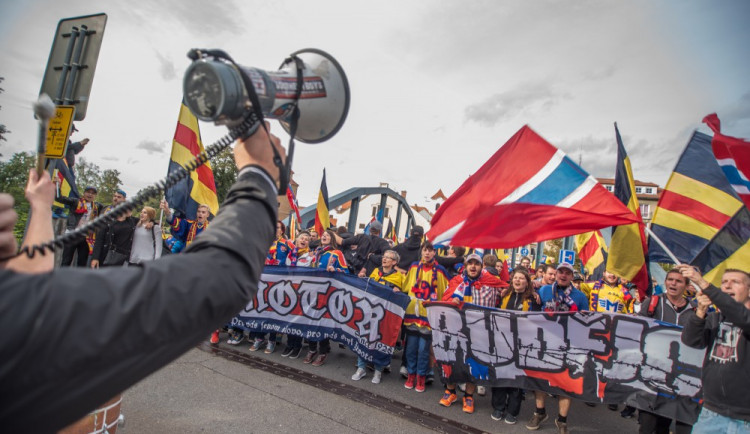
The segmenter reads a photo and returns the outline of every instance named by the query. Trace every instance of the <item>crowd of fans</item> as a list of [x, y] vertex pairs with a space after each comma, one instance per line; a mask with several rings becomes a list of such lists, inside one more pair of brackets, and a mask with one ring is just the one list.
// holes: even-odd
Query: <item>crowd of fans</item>
[[[397, 246], [379, 237], [381, 226], [371, 224], [370, 233], [353, 235], [342, 228], [324, 231], [320, 238], [315, 230], [298, 232], [295, 240], [285, 239], [285, 226], [278, 221], [276, 239], [268, 253], [266, 265], [315, 267], [372, 279], [410, 296], [397, 349], [402, 349], [399, 373], [405, 378], [404, 387], [423, 393], [427, 384], [434, 382], [431, 330], [423, 302], [440, 300], [513, 310], [554, 312], [591, 311], [645, 316], [684, 326], [691, 320], [699, 323], [696, 314], [713, 303], [696, 294], [689, 283], [700, 278], [691, 267], [679, 266], [668, 271], [662, 288], [640, 301], [637, 289], [629, 282], [606, 271], [600, 279], [589, 282], [569, 264], [542, 264], [533, 270], [531, 258], [523, 257], [512, 271], [492, 254], [482, 256], [457, 246], [439, 249], [423, 239], [424, 231], [420, 226], [414, 227], [408, 239]], [[491, 387], [491, 419], [509, 424], [517, 423], [522, 401], [533, 396], [535, 411], [525, 427], [537, 431], [548, 418], [545, 402], [551, 396], [544, 392], [507, 387]], [[462, 394], [462, 411], [473, 414], [475, 394], [486, 395], [485, 387], [467, 382], [463, 384], [447, 384], [438, 405], [449, 407], [458, 401], [459, 388]], [[641, 409], [638, 413], [640, 433], [669, 433], [671, 419]], [[745, 271], [729, 270], [726, 274], [744, 284], [744, 292], [721, 288], [746, 306], [743, 330], [747, 334], [747, 314], [750, 304], [747, 291], [750, 286], [750, 277]], [[272, 354], [283, 339], [283, 335], [250, 333], [251, 352], [264, 348], [265, 354]], [[302, 362], [317, 366], [323, 365], [330, 348], [328, 339], [318, 342], [307, 342], [308, 351]], [[367, 376], [367, 368], [373, 370], [372, 383], [380, 383], [384, 372], [390, 372], [391, 365], [369, 365], [359, 357], [352, 380], [359, 381]], [[571, 398], [557, 395], [558, 414], [554, 422], [560, 433], [567, 433]], [[281, 357], [299, 358], [303, 347], [302, 339], [289, 336]], [[229, 344], [238, 345], [245, 339], [241, 329], [230, 330]], [[692, 426], [675, 420], [676, 433], [691, 432]], [[624, 418], [635, 417], [637, 409], [626, 405], [620, 414]], [[706, 340], [696, 338], [686, 344], [706, 347]], [[619, 405], [607, 405], [611, 411], [619, 411]], [[748, 409], [740, 417], [747, 417]]]

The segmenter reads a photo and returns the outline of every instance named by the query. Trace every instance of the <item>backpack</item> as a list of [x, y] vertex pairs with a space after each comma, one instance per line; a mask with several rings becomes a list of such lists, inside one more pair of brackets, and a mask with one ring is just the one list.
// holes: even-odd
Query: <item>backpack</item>
[[655, 313], [655, 310], [658, 305], [660, 297], [659, 295], [653, 295], [650, 300], [648, 308], [647, 313], [649, 317], [653, 317]]

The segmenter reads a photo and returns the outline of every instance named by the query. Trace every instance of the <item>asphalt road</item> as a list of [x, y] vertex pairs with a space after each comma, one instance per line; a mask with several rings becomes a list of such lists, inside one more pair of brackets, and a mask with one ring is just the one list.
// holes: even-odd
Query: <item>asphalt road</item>
[[[428, 386], [424, 394], [403, 388], [404, 381], [397, 371], [398, 361], [394, 363], [394, 372], [384, 375], [381, 384], [371, 384], [372, 373], [360, 381], [354, 381], [350, 378], [356, 369], [356, 358], [349, 350], [340, 348], [333, 342], [331, 353], [323, 367], [314, 367], [302, 363], [303, 356], [295, 360], [280, 357], [283, 344], [273, 354], [267, 355], [261, 351], [250, 353], [247, 341], [236, 347], [225, 345], [226, 335], [222, 334], [222, 343], [215, 347], [204, 343], [125, 392], [122, 408], [126, 424], [117, 430], [120, 434], [151, 433], [352, 433], [492, 432], [529, 433], [525, 426], [533, 411], [533, 394], [523, 402], [518, 424], [510, 425], [489, 418], [492, 411], [490, 396], [477, 396], [474, 415], [462, 412], [460, 400], [448, 409], [437, 404], [444, 391], [439, 383]], [[624, 419], [604, 406], [589, 407], [574, 400], [568, 419], [571, 432], [589, 433], [604, 432], [611, 434], [637, 432], [638, 425], [634, 419]], [[551, 415], [538, 432], [557, 432], [553, 421], [557, 414], [556, 400], [549, 398], [546, 411]]]

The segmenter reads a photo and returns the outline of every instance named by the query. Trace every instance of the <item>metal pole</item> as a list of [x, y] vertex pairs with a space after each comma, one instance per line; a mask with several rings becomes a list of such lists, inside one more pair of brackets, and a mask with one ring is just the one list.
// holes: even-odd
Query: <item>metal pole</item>
[[64, 59], [61, 74], [56, 93], [54, 100], [57, 104], [62, 104], [63, 101], [62, 98], [68, 73], [70, 69], [70, 62], [72, 54], [73, 48], [77, 39], [79, 32], [77, 27], [73, 27], [70, 36], [66, 50], [65, 58]]
[[76, 82], [78, 70], [81, 69], [80, 60], [81, 62], [81, 54], [88, 34], [86, 25], [81, 26], [80, 38], [76, 44], [74, 56], [71, 65], [70, 77], [65, 87], [64, 98], [64, 104], [73, 104], [73, 92]]
[[356, 197], [351, 200], [351, 204], [348, 224], [348, 231], [353, 234], [356, 233], [356, 225], [358, 214], [360, 198]]
[[[394, 230], [396, 235], [396, 239], [398, 239], [399, 228], [400, 228], [401, 215], [403, 207], [402, 203], [399, 200], [396, 213], [395, 226]], [[407, 236], [403, 237], [407, 239]]]

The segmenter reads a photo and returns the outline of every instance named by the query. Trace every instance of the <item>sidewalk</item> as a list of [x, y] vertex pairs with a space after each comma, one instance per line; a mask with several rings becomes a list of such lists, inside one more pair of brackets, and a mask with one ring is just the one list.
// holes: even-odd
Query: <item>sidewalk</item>
[[[427, 387], [426, 393], [419, 393], [403, 388], [403, 380], [398, 373], [400, 354], [394, 360], [392, 374], [384, 374], [382, 384], [371, 384], [372, 373], [360, 381], [352, 381], [356, 359], [351, 352], [333, 343], [331, 353], [323, 366], [317, 368], [302, 363], [302, 358], [291, 360], [281, 357], [282, 344], [274, 354], [250, 353], [246, 341], [236, 347], [225, 345], [226, 335], [222, 333], [222, 343], [215, 348], [206, 343], [188, 353], [125, 392], [122, 407], [126, 423], [118, 433], [245, 433], [254, 432], [277, 433], [419, 433], [434, 432], [433, 428], [447, 432], [494, 432], [529, 433], [525, 426], [533, 410], [533, 394], [524, 401], [518, 424], [508, 425], [491, 419], [490, 390], [485, 397], [477, 396], [475, 414], [462, 413], [460, 401], [449, 408], [442, 407], [437, 403], [443, 393], [439, 382]], [[576, 432], [601, 432], [606, 430], [608, 434], [637, 432], [637, 424], [633, 419], [627, 420], [601, 406], [590, 408], [574, 400], [569, 417], [569, 427]], [[556, 400], [548, 399], [547, 407], [550, 418], [538, 432], [556, 432], [553, 419], [557, 415]], [[211, 348], [218, 349], [218, 354], [210, 353]]]

